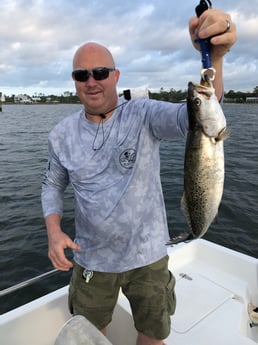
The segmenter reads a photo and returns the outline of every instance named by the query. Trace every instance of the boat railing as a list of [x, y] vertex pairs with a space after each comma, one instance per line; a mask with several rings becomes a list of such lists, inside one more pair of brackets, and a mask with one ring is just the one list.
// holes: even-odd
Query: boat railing
[[42, 274], [27, 280], [19, 283], [10, 287], [0, 290], [0, 297], [2, 297], [6, 295], [14, 292], [20, 289], [31, 285], [38, 282], [55, 274], [61, 271], [57, 270], [59, 269], [55, 269], [51, 270]]

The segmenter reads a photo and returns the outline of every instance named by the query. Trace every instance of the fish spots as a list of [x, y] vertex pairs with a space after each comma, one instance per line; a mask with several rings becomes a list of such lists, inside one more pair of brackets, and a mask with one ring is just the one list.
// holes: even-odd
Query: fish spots
[[216, 97], [213, 88], [207, 88], [190, 83], [188, 90], [187, 105], [189, 120], [189, 129], [185, 150], [184, 175], [184, 194], [181, 205], [194, 238], [200, 237], [204, 235], [218, 213], [218, 208], [220, 204], [223, 191], [224, 175], [224, 161], [223, 142], [227, 134], [225, 117]]

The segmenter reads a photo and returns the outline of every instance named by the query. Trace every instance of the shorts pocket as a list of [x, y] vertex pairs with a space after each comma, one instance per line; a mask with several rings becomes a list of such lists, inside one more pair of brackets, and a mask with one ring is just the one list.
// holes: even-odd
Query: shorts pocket
[[168, 312], [171, 316], [172, 315], [175, 313], [176, 305], [176, 299], [175, 288], [176, 280], [172, 273], [169, 271], [170, 275], [170, 278], [168, 283], [166, 287], [167, 295], [167, 302]]
[[69, 310], [72, 315], [74, 314], [73, 307], [73, 302], [72, 304], [73, 298], [74, 293], [73, 292], [74, 290], [73, 285], [71, 280], [70, 282], [69, 288], [68, 301], [68, 306]]
[[74, 306], [74, 300], [76, 293], [76, 288], [83, 280], [82, 274], [83, 270], [83, 268], [74, 262], [74, 265], [72, 275], [70, 279], [68, 298], [68, 304], [69, 310], [72, 315], [75, 313]]

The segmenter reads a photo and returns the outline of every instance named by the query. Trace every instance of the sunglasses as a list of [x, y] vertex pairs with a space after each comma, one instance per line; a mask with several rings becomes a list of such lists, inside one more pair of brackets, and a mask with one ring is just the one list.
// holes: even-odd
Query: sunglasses
[[95, 80], [103, 80], [108, 78], [110, 72], [115, 71], [115, 68], [100, 67], [89, 70], [83, 69], [77, 69], [72, 72], [73, 79], [79, 82], [84, 82], [88, 80], [91, 75]]

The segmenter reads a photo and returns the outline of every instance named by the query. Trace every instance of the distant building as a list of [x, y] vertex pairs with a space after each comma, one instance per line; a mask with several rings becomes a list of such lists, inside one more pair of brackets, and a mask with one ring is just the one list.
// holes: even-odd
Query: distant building
[[69, 97], [73, 96], [73, 92], [67, 91], [65, 91], [63, 95], [65, 96], [63, 97]]
[[258, 103], [258, 97], [246, 97], [246, 102], [251, 103]]
[[5, 99], [5, 95], [0, 92], [0, 102], [5, 102], [6, 100]]
[[33, 102], [30, 96], [21, 94], [14, 96], [14, 103], [19, 103], [26, 104], [33, 103]]
[[34, 95], [31, 97], [31, 99], [34, 103], [41, 102], [41, 97]]

